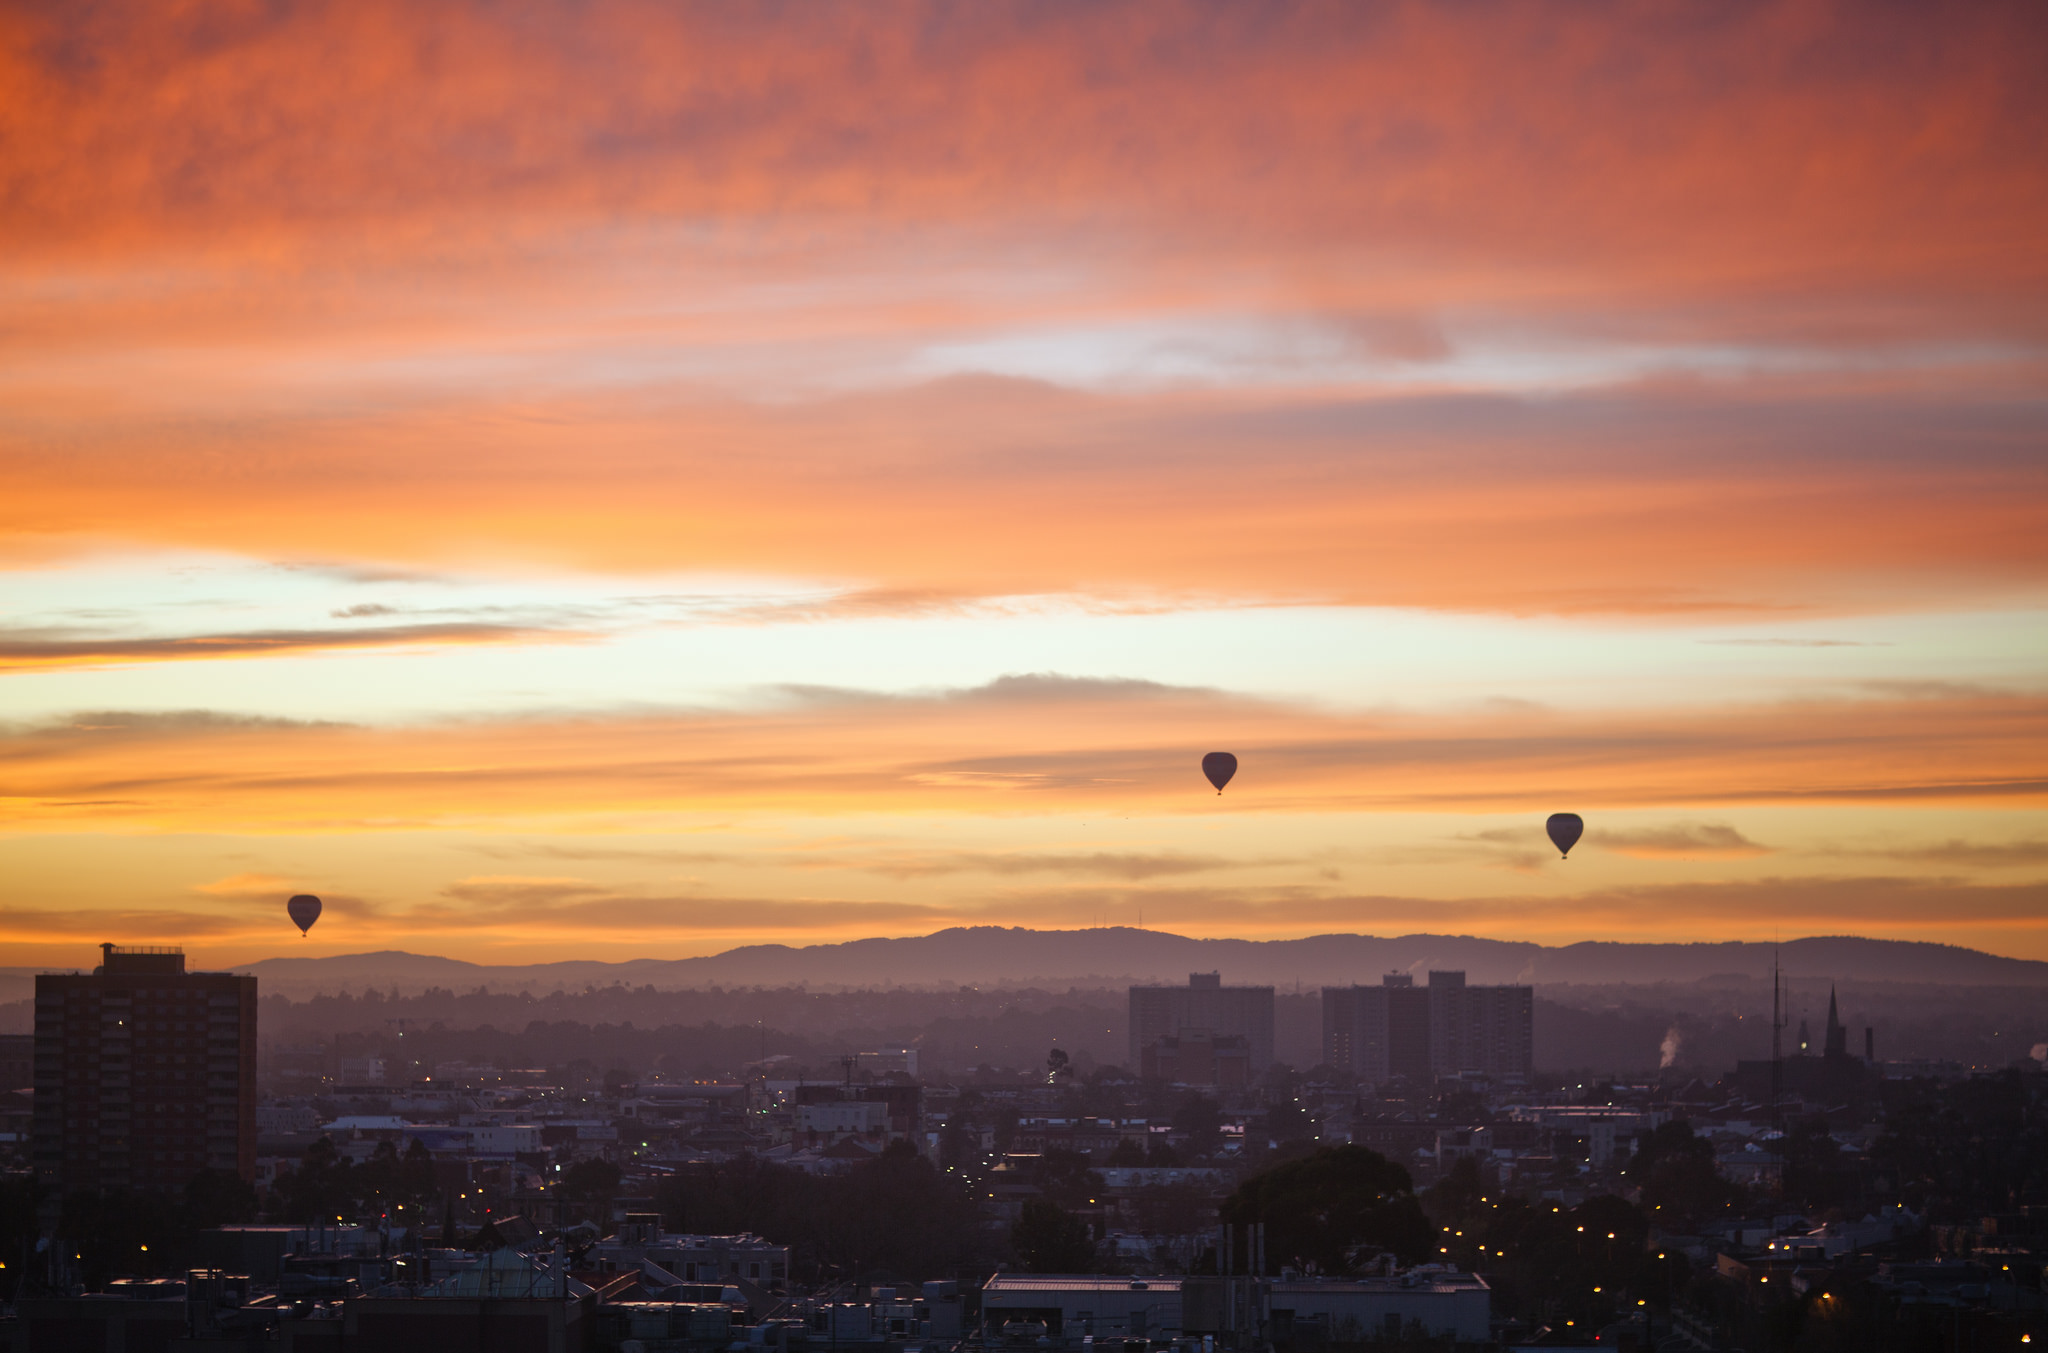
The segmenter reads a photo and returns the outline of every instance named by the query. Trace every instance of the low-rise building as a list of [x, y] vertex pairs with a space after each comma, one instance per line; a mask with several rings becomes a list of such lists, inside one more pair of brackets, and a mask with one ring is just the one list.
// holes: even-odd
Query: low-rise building
[[687, 1283], [705, 1284], [741, 1280], [763, 1287], [788, 1280], [791, 1249], [749, 1233], [733, 1235], [704, 1235], [663, 1232], [657, 1215], [631, 1213], [616, 1234], [596, 1243], [589, 1256], [624, 1268], [650, 1261]]
[[1277, 1342], [1358, 1343], [1373, 1340], [1399, 1341], [1417, 1334], [1478, 1344], [1490, 1338], [1491, 1292], [1485, 1280], [1476, 1274], [1425, 1267], [1392, 1277], [1277, 1280], [1265, 1286], [1270, 1338]]
[[1147, 1278], [1088, 1275], [997, 1273], [989, 1279], [982, 1292], [983, 1335], [1000, 1338], [1005, 1325], [1044, 1325], [1049, 1335], [1156, 1339], [1177, 1337], [1182, 1331], [1182, 1280], [1174, 1277]]

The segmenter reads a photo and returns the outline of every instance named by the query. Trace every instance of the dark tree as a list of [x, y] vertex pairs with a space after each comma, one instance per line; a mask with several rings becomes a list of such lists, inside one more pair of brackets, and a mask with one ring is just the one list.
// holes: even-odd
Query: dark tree
[[1289, 1143], [1313, 1140], [1315, 1136], [1315, 1123], [1298, 1099], [1291, 1096], [1273, 1103], [1266, 1113], [1266, 1131], [1268, 1139], [1278, 1148], [1285, 1148]]
[[364, 1211], [372, 1217], [388, 1213], [393, 1206], [402, 1202], [398, 1195], [402, 1165], [396, 1145], [389, 1141], [378, 1143], [371, 1157], [352, 1173], [351, 1184]]
[[571, 1164], [564, 1173], [562, 1187], [570, 1196], [582, 1199], [608, 1198], [617, 1192], [623, 1173], [616, 1163], [600, 1159], [589, 1159]]
[[233, 1171], [206, 1169], [196, 1172], [187, 1182], [183, 1191], [185, 1224], [195, 1231], [255, 1221], [258, 1210], [258, 1199], [254, 1187]]
[[358, 1188], [354, 1168], [349, 1161], [341, 1156], [331, 1139], [322, 1135], [308, 1147], [295, 1169], [282, 1177], [278, 1189], [279, 1206], [285, 1220], [296, 1222], [311, 1222], [335, 1219], [353, 1220], [357, 1213]]
[[1645, 1246], [1650, 1222], [1641, 1210], [1616, 1196], [1599, 1195], [1574, 1210], [1551, 1204], [1533, 1206], [1519, 1198], [1488, 1198], [1465, 1224], [1438, 1217], [1438, 1256], [1461, 1266], [1482, 1265], [1495, 1292], [1495, 1308], [1532, 1322], [1598, 1324], [1614, 1318], [1638, 1299], [1666, 1303], [1685, 1276], [1685, 1260], [1674, 1251], [1661, 1255]]
[[1885, 1128], [1872, 1149], [1873, 1160], [1893, 1187], [1888, 1191], [1937, 1221], [1955, 1221], [2048, 1196], [2048, 1096], [2035, 1085], [2038, 1079], [2011, 1071], [1945, 1084], [1923, 1081], [1887, 1085]]
[[81, 1275], [88, 1289], [98, 1290], [114, 1276], [157, 1276], [176, 1270], [178, 1250], [187, 1233], [178, 1200], [168, 1194], [150, 1191], [74, 1195], [66, 1199], [53, 1244]]
[[1349, 1145], [1319, 1150], [1310, 1156], [1282, 1163], [1245, 1181], [1224, 1203], [1219, 1214], [1229, 1224], [1265, 1223], [1268, 1266], [1290, 1264], [1327, 1273], [1352, 1272], [1382, 1252], [1392, 1252], [1404, 1263], [1418, 1263], [1434, 1254], [1430, 1224], [1412, 1191], [1412, 1181], [1406, 1170], [1367, 1148]]
[[1816, 1115], [1800, 1119], [1793, 1124], [1782, 1144], [1784, 1163], [1783, 1187], [1786, 1200], [1803, 1208], [1824, 1209], [1850, 1200], [1855, 1191], [1855, 1182], [1850, 1171], [1845, 1169], [1843, 1152], [1832, 1136], [1825, 1118]]
[[1032, 1181], [1048, 1199], [1065, 1208], [1077, 1208], [1093, 1202], [1100, 1194], [1103, 1187], [1102, 1177], [1094, 1171], [1087, 1155], [1078, 1152], [1055, 1148], [1043, 1152], [1032, 1169]]
[[42, 1194], [41, 1185], [31, 1173], [0, 1177], [0, 1261], [8, 1266], [0, 1276], [0, 1294], [12, 1299], [17, 1285], [29, 1271], [29, 1259], [39, 1231], [38, 1217]]
[[1216, 1211], [1206, 1190], [1188, 1182], [1155, 1185], [1139, 1190], [1134, 1199], [1139, 1228], [1147, 1234], [1169, 1236], [1193, 1235], [1213, 1227], [1216, 1220]]
[[826, 1178], [826, 1213], [831, 1223], [823, 1238], [824, 1252], [845, 1269], [862, 1271], [878, 1268], [894, 1273], [922, 1276], [957, 1274], [980, 1263], [980, 1217], [963, 1183], [943, 1174], [906, 1142], [893, 1143], [876, 1159], [842, 1176]]
[[1491, 1208], [1491, 1195], [1483, 1182], [1476, 1157], [1467, 1155], [1457, 1158], [1441, 1180], [1428, 1191], [1425, 1200], [1429, 1215], [1440, 1224], [1449, 1224], [1455, 1229], [1461, 1229], [1480, 1218], [1483, 1209]]
[[1096, 1270], [1096, 1251], [1085, 1222], [1044, 1198], [1025, 1201], [1021, 1216], [1011, 1230], [1011, 1246], [1026, 1271], [1034, 1273], [1089, 1273]]
[[408, 1206], [423, 1208], [440, 1190], [432, 1154], [417, 1136], [410, 1143], [401, 1163], [399, 1175], [399, 1192]]
[[976, 1161], [980, 1155], [977, 1139], [956, 1116], [948, 1119], [940, 1134], [939, 1147], [939, 1162], [942, 1168], [957, 1170]]
[[1744, 1200], [1741, 1189], [1718, 1173], [1712, 1142], [1696, 1135], [1689, 1123], [1681, 1120], [1665, 1123], [1639, 1137], [1636, 1152], [1622, 1169], [1622, 1175], [1641, 1189], [1643, 1206], [1664, 1229], [1691, 1232], [1707, 1219], [1735, 1208]]
[[990, 1258], [981, 1249], [980, 1215], [964, 1183], [920, 1158], [907, 1143], [895, 1143], [874, 1160], [841, 1175], [812, 1176], [791, 1168], [747, 1159], [686, 1168], [658, 1187], [657, 1202], [669, 1228], [714, 1233], [752, 1231], [792, 1248], [793, 1275], [809, 1281], [830, 1271], [844, 1274], [883, 1269], [906, 1275], [954, 1274], [976, 1268]]
[[1119, 1140], [1106, 1159], [1105, 1165], [1112, 1168], [1143, 1167], [1147, 1162], [1145, 1148], [1133, 1139], [1126, 1138]]
[[607, 1222], [623, 1175], [619, 1166], [604, 1159], [589, 1159], [568, 1164], [561, 1177], [560, 1188], [567, 1202], [573, 1206], [579, 1219]]

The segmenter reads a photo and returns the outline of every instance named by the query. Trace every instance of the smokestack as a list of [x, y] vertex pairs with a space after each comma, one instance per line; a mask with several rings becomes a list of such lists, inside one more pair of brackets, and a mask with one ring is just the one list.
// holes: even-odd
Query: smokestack
[[1865, 1033], [1865, 1061], [1874, 1064], [1874, 1026], [1866, 1026]]

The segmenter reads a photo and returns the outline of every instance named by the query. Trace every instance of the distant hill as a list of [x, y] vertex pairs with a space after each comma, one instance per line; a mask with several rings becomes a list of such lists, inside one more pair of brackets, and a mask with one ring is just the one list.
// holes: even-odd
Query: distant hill
[[[806, 985], [820, 989], [952, 986], [1115, 986], [1133, 982], [1184, 982], [1189, 972], [1220, 970], [1227, 982], [1309, 987], [1354, 982], [1377, 983], [1384, 973], [1462, 969], [1474, 983], [1520, 982], [1541, 985], [1623, 985], [1768, 980], [1775, 947], [1767, 943], [1660, 944], [1588, 942], [1556, 947], [1467, 936], [1415, 935], [1392, 937], [1336, 934], [1293, 940], [1198, 939], [1125, 927], [1065, 931], [963, 926], [920, 937], [876, 938], [813, 946], [755, 945], [697, 958], [495, 966], [394, 951], [316, 958], [274, 957], [237, 968], [264, 978], [264, 989], [299, 996], [370, 986], [411, 992], [430, 987], [545, 992], [622, 984], [670, 989]], [[1800, 979], [2003, 986], [2048, 986], [2048, 963], [2002, 957], [1956, 946], [1844, 936], [1792, 939], [1776, 949], [1788, 976]]]

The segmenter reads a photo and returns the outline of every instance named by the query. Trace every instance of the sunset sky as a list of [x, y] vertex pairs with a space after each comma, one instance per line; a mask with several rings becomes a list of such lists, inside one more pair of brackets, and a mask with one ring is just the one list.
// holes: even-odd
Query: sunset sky
[[[1242, 938], [1442, 930], [1549, 942], [1869, 933], [2048, 959], [2048, 16], [2041, 4], [1092, 4], [264, 3], [0, 9], [0, 964], [90, 963], [98, 941], [182, 944], [202, 963], [397, 948], [489, 961], [671, 956], [981, 924], [1148, 927]], [[1541, 826], [1558, 809], [1585, 814], [1587, 839], [1560, 863]], [[293, 891], [327, 899], [308, 940], [282, 914]], [[1243, 763], [1220, 798], [1197, 768], [1217, 748]]]

